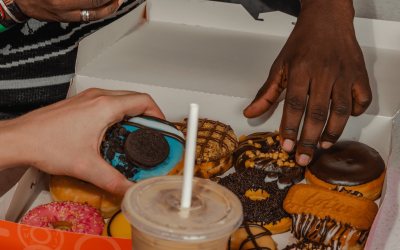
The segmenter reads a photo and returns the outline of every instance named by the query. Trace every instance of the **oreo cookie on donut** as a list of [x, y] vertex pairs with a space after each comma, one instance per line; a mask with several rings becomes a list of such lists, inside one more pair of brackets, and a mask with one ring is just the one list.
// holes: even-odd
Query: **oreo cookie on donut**
[[163, 175], [172, 174], [179, 175], [182, 173], [184, 157], [184, 149], [185, 141], [183, 133], [179, 131], [173, 123], [158, 118], [147, 116], [141, 116], [128, 119], [114, 125], [107, 130], [100, 150], [105, 160], [132, 181], [139, 181], [148, 178]]
[[336, 143], [328, 149], [319, 148], [315, 152], [312, 160], [306, 169], [305, 177], [308, 184], [330, 189], [344, 189], [354, 193], [361, 193], [366, 199], [375, 200], [380, 196], [382, 189], [385, 176], [385, 162], [376, 150], [365, 144], [354, 141], [341, 141]]

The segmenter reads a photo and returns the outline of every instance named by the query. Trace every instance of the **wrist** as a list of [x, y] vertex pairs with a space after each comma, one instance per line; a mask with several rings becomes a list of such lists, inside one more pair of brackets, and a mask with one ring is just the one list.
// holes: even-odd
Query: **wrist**
[[30, 162], [28, 158], [29, 154], [26, 147], [26, 143], [20, 135], [17, 123], [15, 120], [7, 120], [5, 121], [0, 121], [0, 171], [12, 167], [30, 165]]
[[324, 16], [325, 18], [342, 20], [343, 21], [349, 21], [352, 23], [355, 15], [355, 11], [352, 0], [300, 0], [301, 4], [301, 10], [300, 14], [305, 13], [316, 16]]

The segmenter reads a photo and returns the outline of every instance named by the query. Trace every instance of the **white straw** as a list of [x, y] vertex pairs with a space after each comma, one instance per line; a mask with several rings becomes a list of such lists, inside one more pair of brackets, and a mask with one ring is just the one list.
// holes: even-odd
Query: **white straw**
[[186, 137], [186, 145], [184, 165], [184, 171], [182, 193], [181, 202], [182, 216], [186, 218], [188, 214], [188, 210], [191, 205], [193, 180], [195, 159], [198, 127], [198, 114], [199, 108], [198, 104], [191, 103], [190, 106], [189, 116], [188, 121]]

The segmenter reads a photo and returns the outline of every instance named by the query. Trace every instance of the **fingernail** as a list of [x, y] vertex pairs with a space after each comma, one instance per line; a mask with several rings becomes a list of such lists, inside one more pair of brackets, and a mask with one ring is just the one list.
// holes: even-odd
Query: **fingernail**
[[118, 3], [120, 7], [122, 4], [123, 4], [124, 0], [119, 0]]
[[321, 147], [325, 149], [326, 149], [330, 148], [333, 144], [333, 143], [325, 141], [324, 140], [321, 144]]
[[297, 162], [299, 165], [304, 166], [308, 165], [308, 164], [310, 161], [310, 156], [305, 154], [301, 154], [298, 159]]
[[287, 152], [293, 151], [292, 150], [294, 146], [294, 142], [293, 141], [289, 139], [285, 139], [283, 143], [282, 148]]

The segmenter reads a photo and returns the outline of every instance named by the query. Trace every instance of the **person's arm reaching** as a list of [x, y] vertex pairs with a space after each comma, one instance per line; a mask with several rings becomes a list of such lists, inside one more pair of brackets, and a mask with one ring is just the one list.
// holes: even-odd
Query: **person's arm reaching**
[[164, 115], [151, 97], [145, 94], [128, 91], [113, 91], [97, 89], [90, 89], [73, 97], [60, 102], [34, 111], [15, 119], [0, 122], [0, 171], [6, 168], [24, 165], [34, 166], [43, 171], [51, 174], [72, 176], [92, 183], [112, 193], [123, 194], [133, 183], [129, 181], [119, 172], [108, 164], [100, 155], [99, 150], [101, 141], [106, 129], [111, 125], [122, 120], [124, 116], [134, 116], [143, 114], [165, 119]]
[[[271, 68], [269, 76], [265, 84], [259, 91], [255, 99], [244, 111], [244, 115], [249, 118], [257, 117], [264, 113], [272, 106], [284, 89], [287, 89], [282, 120], [280, 127], [280, 141], [284, 150], [291, 151], [297, 143], [296, 159], [299, 164], [304, 166], [308, 164], [318, 143], [324, 148], [328, 148], [339, 139], [350, 116], [357, 116], [366, 111], [372, 100], [372, 96], [367, 72], [362, 52], [356, 38], [353, 24], [354, 14], [353, 0], [301, 0], [301, 11], [295, 26], [284, 47]], [[300, 122], [305, 112], [305, 119], [303, 129], [299, 131]], [[298, 135], [300, 135], [299, 141], [297, 142]]]

